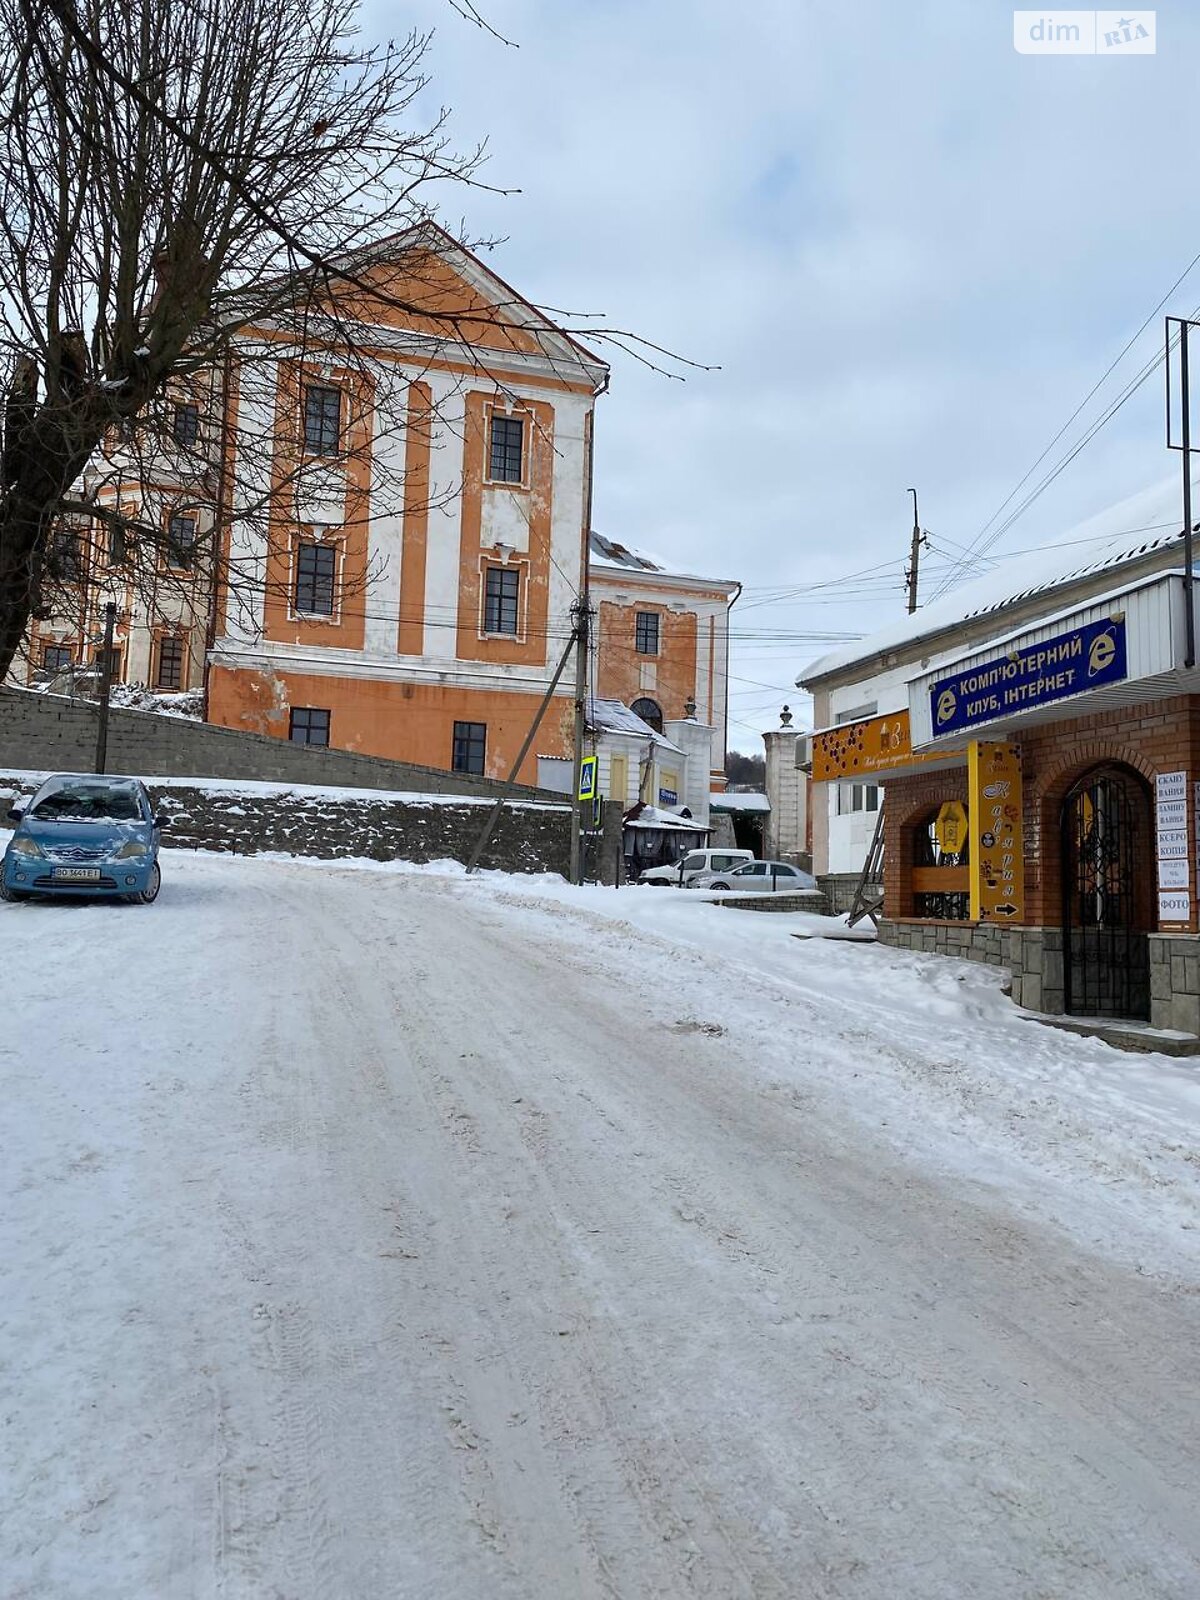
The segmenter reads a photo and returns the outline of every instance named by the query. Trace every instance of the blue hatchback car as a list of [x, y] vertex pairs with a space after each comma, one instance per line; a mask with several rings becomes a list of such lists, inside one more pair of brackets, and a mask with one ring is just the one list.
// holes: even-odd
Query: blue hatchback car
[[0, 871], [0, 894], [6, 901], [35, 896], [117, 896], [144, 904], [156, 900], [161, 880], [158, 856], [163, 818], [155, 816], [146, 787], [136, 778], [57, 774], [42, 785], [24, 810], [14, 809], [7, 814], [17, 825], [7, 846]]

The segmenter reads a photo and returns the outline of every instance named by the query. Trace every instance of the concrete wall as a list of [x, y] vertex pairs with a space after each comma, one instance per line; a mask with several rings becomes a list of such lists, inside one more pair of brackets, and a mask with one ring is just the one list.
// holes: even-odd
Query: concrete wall
[[[490, 809], [490, 801], [467, 798], [441, 800], [410, 795], [363, 796], [245, 784], [228, 787], [148, 780], [147, 784], [157, 811], [170, 820], [163, 836], [165, 846], [250, 855], [270, 851], [325, 859], [358, 858], [420, 862], [448, 859], [467, 862]], [[503, 812], [480, 865], [515, 872], [556, 872], [566, 875], [569, 866], [570, 808], [518, 803]], [[0, 793], [10, 797], [0, 814], [31, 795], [37, 782], [25, 773], [0, 774]]]
[[[409, 792], [495, 796], [503, 786], [492, 780], [337, 750], [329, 750], [148, 713], [117, 709], [110, 712], [107, 767], [109, 771], [175, 777], [216, 777]], [[0, 686], [0, 767], [16, 770], [90, 771], [94, 763], [98, 712], [95, 704]], [[555, 800], [555, 796], [523, 787], [516, 791], [519, 798]]]

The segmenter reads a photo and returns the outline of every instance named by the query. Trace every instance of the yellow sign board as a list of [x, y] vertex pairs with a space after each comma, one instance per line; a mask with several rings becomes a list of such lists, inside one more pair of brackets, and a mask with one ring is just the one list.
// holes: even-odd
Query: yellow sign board
[[1024, 919], [1022, 784], [1020, 748], [1012, 744], [971, 740], [968, 746], [968, 788], [971, 839], [969, 856], [970, 918], [975, 921], [1021, 923]]
[[944, 855], [958, 855], [964, 847], [967, 836], [968, 818], [966, 809], [960, 801], [947, 801], [942, 804], [934, 824], [934, 833], [940, 852]]
[[928, 753], [914, 753], [911, 744], [909, 712], [902, 710], [889, 715], [844, 724], [815, 734], [812, 741], [812, 777], [814, 781], [831, 781], [886, 773], [891, 770], [918, 766], [930, 760], [946, 761], [947, 752], [941, 749]]

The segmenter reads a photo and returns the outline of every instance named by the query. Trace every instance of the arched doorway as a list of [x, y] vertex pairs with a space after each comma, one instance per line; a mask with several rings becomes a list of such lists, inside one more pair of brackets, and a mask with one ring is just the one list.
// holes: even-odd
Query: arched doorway
[[1107, 765], [1090, 771], [1068, 791], [1061, 814], [1065, 1011], [1082, 1016], [1148, 1018], [1150, 1006], [1148, 933], [1153, 885], [1150, 794], [1145, 784], [1131, 769]]

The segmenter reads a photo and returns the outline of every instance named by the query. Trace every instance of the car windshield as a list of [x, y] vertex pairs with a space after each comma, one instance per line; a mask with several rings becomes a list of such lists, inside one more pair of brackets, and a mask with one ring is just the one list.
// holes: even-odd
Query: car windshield
[[37, 796], [29, 812], [30, 817], [43, 821], [65, 820], [80, 821], [99, 821], [103, 820], [136, 821], [144, 819], [138, 791], [132, 784], [107, 782], [100, 780], [76, 780], [63, 783]]

